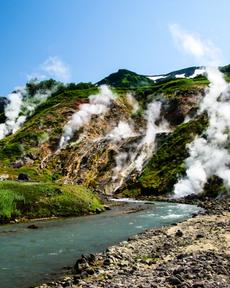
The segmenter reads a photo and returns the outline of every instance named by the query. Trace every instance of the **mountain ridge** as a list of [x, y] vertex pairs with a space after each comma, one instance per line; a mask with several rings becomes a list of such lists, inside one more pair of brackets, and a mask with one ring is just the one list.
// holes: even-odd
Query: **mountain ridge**
[[[191, 77], [199, 67], [191, 67], [168, 73], [168, 78], [161, 81], [154, 81], [144, 76], [125, 69], [121, 69], [96, 83], [63, 84], [54, 80], [29, 82], [23, 91], [16, 91], [21, 98], [21, 109], [13, 120], [9, 123], [3, 119], [1, 126], [9, 128], [22, 118], [24, 122], [15, 132], [10, 131], [8, 135], [0, 141], [0, 176], [9, 180], [16, 180], [20, 174], [26, 174], [30, 180], [49, 183], [82, 185], [95, 192], [112, 195], [115, 191], [124, 195], [135, 196], [143, 194], [161, 195], [167, 193], [172, 193], [174, 184], [184, 175], [185, 171], [184, 161], [188, 155], [187, 144], [203, 133], [207, 126], [207, 117], [205, 113], [198, 115], [199, 104], [204, 97], [209, 84], [208, 79], [203, 75], [198, 75]], [[221, 68], [225, 74], [225, 78], [229, 81], [230, 65]], [[223, 188], [223, 183], [217, 181], [221, 192], [227, 193]], [[67, 139], [63, 147], [60, 143], [64, 134]], [[186, 74], [181, 79], [175, 76], [182, 72]], [[45, 96], [45, 101], [40, 101], [40, 95]], [[209, 183], [214, 183], [211, 178]]]

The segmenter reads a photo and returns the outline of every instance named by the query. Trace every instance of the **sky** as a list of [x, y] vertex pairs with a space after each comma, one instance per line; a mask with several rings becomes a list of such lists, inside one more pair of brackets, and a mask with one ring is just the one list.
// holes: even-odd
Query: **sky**
[[185, 67], [204, 64], [196, 61], [176, 48], [170, 29], [175, 24], [190, 32], [213, 42], [221, 51], [221, 64], [230, 64], [230, 53], [228, 53], [230, 45], [229, 29], [230, 25], [230, 0], [195, 0], [191, 1], [179, 0], [47, 0], [0, 0], [0, 33], [1, 37], [0, 48], [0, 96], [6, 95], [12, 91], [15, 87], [23, 85], [30, 79], [36, 77], [43, 79], [49, 77], [66, 82], [96, 82], [121, 68], [128, 69], [140, 74], [148, 75], [162, 74]]

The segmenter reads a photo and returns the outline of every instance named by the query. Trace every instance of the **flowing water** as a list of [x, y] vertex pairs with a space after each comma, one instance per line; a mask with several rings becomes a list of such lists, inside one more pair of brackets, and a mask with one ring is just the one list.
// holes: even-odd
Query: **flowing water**
[[[27, 229], [28, 223], [5, 225], [0, 227], [0, 288], [26, 288], [49, 280], [56, 277], [63, 272], [62, 268], [69, 265], [72, 266], [78, 257], [82, 254], [100, 252], [109, 246], [126, 239], [130, 236], [143, 231], [147, 228], [158, 227], [172, 223], [179, 222], [189, 217], [194, 213], [198, 212], [200, 208], [190, 205], [155, 202], [151, 204], [146, 204], [143, 202], [129, 203], [124, 207], [117, 207], [111, 210], [98, 215], [45, 221], [32, 222], [40, 228], [36, 230]], [[145, 208], [139, 212], [131, 213], [126, 213], [128, 208], [137, 208], [138, 207]]]

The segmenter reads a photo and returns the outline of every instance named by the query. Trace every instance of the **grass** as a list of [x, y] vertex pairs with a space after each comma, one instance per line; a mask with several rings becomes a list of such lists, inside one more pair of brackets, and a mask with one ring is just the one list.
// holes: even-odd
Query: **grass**
[[77, 216], [87, 214], [91, 212], [95, 212], [97, 208], [102, 208], [102, 204], [98, 197], [91, 191], [80, 185], [60, 185], [52, 183], [39, 183], [29, 182], [7, 181], [2, 181], [0, 184], [0, 222], [6, 222], [17, 217], [34, 218], [39, 218], [55, 216]]
[[[10, 135], [0, 141], [0, 174], [9, 174], [11, 179], [16, 179], [19, 173], [27, 173], [31, 180], [44, 182], [55, 181], [63, 176], [58, 171], [54, 173], [57, 163], [51, 163], [44, 169], [40, 169], [40, 164], [47, 151], [54, 152], [58, 144], [65, 124], [71, 114], [76, 109], [80, 103], [84, 103], [89, 95], [95, 94], [99, 91], [97, 87], [86, 83], [78, 86], [71, 86], [67, 89], [57, 91], [54, 95], [50, 96], [47, 101], [38, 107], [33, 115], [27, 119], [22, 128], [12, 135]], [[165, 142], [147, 166], [139, 179], [136, 186], [125, 191], [127, 195], [138, 194], [142, 191], [151, 191], [151, 193], [164, 193], [170, 190], [179, 175], [183, 174], [184, 169], [183, 162], [187, 155], [186, 144], [194, 138], [196, 134], [202, 133], [205, 120], [198, 119], [185, 124], [179, 125], [173, 133], [167, 138]], [[192, 79], [173, 79], [156, 83], [145, 77], [126, 70], [121, 70], [118, 75], [112, 75], [109, 80], [116, 84], [113, 89], [119, 96], [123, 96], [128, 91], [132, 91], [140, 105], [140, 110], [131, 117], [137, 122], [143, 114], [148, 103], [155, 99], [160, 99], [167, 102], [169, 107], [172, 106], [174, 111], [181, 101], [182, 97], [190, 97], [191, 94], [199, 93], [199, 89], [206, 88], [209, 82], [204, 76], [199, 76]], [[62, 194], [56, 195], [50, 198], [40, 194], [39, 202], [43, 208], [39, 208], [36, 213], [42, 209], [45, 210], [40, 214], [48, 214], [49, 210], [47, 207], [54, 205], [56, 207], [54, 213], [62, 213], [54, 199], [60, 199], [64, 203], [68, 202], [73, 203], [74, 199], [65, 190], [64, 186], [61, 187]], [[28, 202], [28, 194], [25, 198], [23, 193], [10, 188], [5, 187], [2, 191], [6, 191], [4, 196], [10, 204], [8, 204], [13, 214], [21, 213], [21, 211], [15, 203], [23, 202], [16, 197], [24, 197]], [[33, 160], [31, 165], [27, 163], [19, 168], [13, 168], [16, 161], [24, 156]], [[226, 66], [224, 71], [226, 76], [230, 79], [230, 68]], [[87, 182], [91, 183], [94, 179], [93, 175], [89, 173]], [[38, 186], [33, 183], [33, 189], [37, 190]], [[80, 186], [76, 186], [78, 191], [81, 191]], [[12, 191], [16, 193], [13, 198]], [[7, 185], [0, 183], [0, 190], [2, 185]], [[67, 203], [66, 206], [65, 213], [67, 213]], [[120, 88], [118, 83], [122, 83]], [[43, 185], [52, 185], [49, 183]], [[20, 186], [25, 184], [16, 184]]]
[[[79, 89], [62, 91], [48, 98], [46, 102], [40, 105], [36, 110], [32, 116], [27, 119], [22, 128], [15, 133], [7, 137], [0, 141], [0, 160], [3, 165], [16, 160], [32, 151], [36, 155], [40, 158], [40, 146], [46, 142], [53, 151], [57, 148], [62, 133], [63, 127], [68, 118], [68, 110], [76, 109], [78, 101], [83, 101], [90, 95], [98, 93], [98, 88], [94, 86], [86, 86], [87, 89]], [[136, 99], [138, 100], [141, 108], [140, 113], [145, 109], [147, 104], [157, 97], [162, 97], [161, 94], [172, 99], [181, 97], [181, 93], [190, 89], [196, 89], [197, 86], [202, 85], [206, 85], [208, 82], [205, 77], [197, 77], [193, 79], [176, 79], [158, 83], [149, 80], [148, 86], [131, 88], [130, 90], [134, 91]], [[122, 75], [133, 77], [136, 82], [136, 78], [143, 80], [142, 77], [136, 74], [125, 70], [121, 70]], [[117, 87], [113, 90], [119, 95], [123, 94], [127, 91], [125, 87], [119, 88]], [[44, 131], [49, 131], [48, 133], [44, 134]]]
[[166, 99], [172, 100], [173, 99], [179, 99], [183, 96], [192, 91], [196, 92], [198, 89], [206, 87], [209, 83], [210, 82], [206, 78], [202, 76], [198, 76], [193, 79], [189, 79], [185, 78], [181, 79], [175, 79], [162, 81], [158, 83], [156, 83], [151, 86], [147, 87], [143, 87], [137, 88], [135, 92], [136, 92], [138, 101], [143, 102], [144, 102], [146, 106], [146, 101], [148, 103], [159, 98], [162, 98], [162, 94]]
[[115, 90], [118, 95], [123, 94], [128, 91], [132, 91], [135, 95], [135, 97], [139, 104], [142, 109], [146, 109], [147, 104], [155, 100], [162, 100], [172, 101], [176, 100], [180, 101], [182, 97], [188, 97], [192, 94], [199, 94], [204, 88], [208, 86], [209, 82], [207, 78], [203, 76], [198, 76], [191, 79], [187, 78], [162, 80], [161, 82], [154, 83], [154, 82], [150, 85], [141, 85], [134, 87], [128, 87], [130, 88], [116, 86]]

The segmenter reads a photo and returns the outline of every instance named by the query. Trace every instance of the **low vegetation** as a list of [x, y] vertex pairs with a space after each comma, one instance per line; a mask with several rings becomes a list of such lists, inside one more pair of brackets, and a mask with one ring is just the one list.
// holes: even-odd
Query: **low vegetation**
[[207, 125], [207, 115], [200, 115], [200, 116], [186, 123], [179, 125], [165, 140], [154, 155], [150, 161], [144, 169], [142, 175], [138, 178], [137, 183], [130, 185], [124, 189], [123, 194], [127, 196], [133, 195], [137, 196], [141, 194], [156, 195], [161, 195], [172, 192], [173, 185], [177, 182], [178, 177], [182, 176], [185, 171], [184, 159], [188, 158], [188, 151], [186, 145], [194, 139], [196, 135], [200, 135], [205, 129]]
[[30, 182], [8, 181], [0, 181], [0, 222], [7, 222], [16, 218], [29, 218], [27, 219], [35, 218], [57, 216], [77, 216], [96, 212], [97, 209], [102, 209], [102, 204], [98, 197], [94, 193], [82, 186], [78, 185], [60, 185], [52, 183], [38, 183]]
[[[19, 129], [16, 133], [9, 136], [0, 141], [0, 166], [5, 168], [9, 167], [9, 163], [18, 159], [23, 156], [28, 155], [33, 157], [31, 158], [37, 158], [40, 154], [40, 147], [45, 141], [53, 151], [57, 148], [62, 132], [63, 127], [72, 111], [78, 107], [78, 105], [86, 101], [87, 97], [98, 92], [98, 88], [94, 85], [89, 83], [80, 83], [78, 84], [69, 84], [68, 88], [64, 89], [61, 85], [58, 91], [57, 91], [48, 98], [46, 102], [37, 107], [33, 115], [29, 117], [21, 129]], [[33, 180], [37, 180], [35, 177]]]
[[[8, 136], [0, 141], [0, 175], [8, 175], [7, 179], [15, 180], [21, 172], [27, 174], [29, 179], [40, 183], [30, 182], [4, 181], [0, 182], [0, 218], [2, 222], [19, 217], [25, 217], [29, 218], [40, 217], [80, 215], [90, 212], [94, 212], [97, 207], [101, 207], [100, 201], [91, 191], [81, 186], [63, 185], [55, 184], [57, 180], [61, 182], [63, 175], [54, 169], [61, 163], [54, 163], [41, 167], [41, 161], [56, 151], [63, 131], [63, 127], [73, 113], [82, 103], [86, 103], [89, 96], [98, 92], [98, 86], [91, 83], [72, 83], [64, 85], [51, 79], [47, 81], [28, 83], [26, 88], [31, 96], [43, 89], [53, 89], [51, 96], [34, 111], [33, 115], [29, 116], [23, 127], [14, 134]], [[183, 108], [187, 105], [188, 109], [185, 113], [190, 112], [189, 108], [196, 111], [196, 107], [188, 101], [194, 95], [201, 94], [209, 83], [206, 77], [200, 76], [193, 78], [172, 78], [155, 83], [147, 77], [121, 68], [117, 73], [112, 74], [96, 84], [109, 84], [118, 95], [123, 95], [128, 91], [133, 92], [141, 108], [132, 115], [133, 121], [140, 121], [148, 103], [159, 98], [168, 110], [163, 111], [165, 117], [175, 130], [162, 143], [157, 152], [152, 158], [135, 184], [127, 186], [124, 192], [126, 196], [137, 196], [141, 193], [154, 194], [163, 194], [171, 191], [178, 178], [185, 173], [184, 160], [188, 155], [186, 145], [203, 132], [207, 124], [207, 115], [201, 115], [186, 123], [181, 124], [184, 120]], [[230, 66], [221, 67], [227, 80], [230, 81]], [[3, 111], [6, 99], [2, 99], [2, 105], [0, 111], [0, 122], [4, 122], [5, 118]], [[209, 183], [219, 184], [216, 178]], [[170, 120], [166, 117], [168, 112]]]
[[154, 81], [145, 76], [137, 74], [134, 72], [124, 69], [120, 69], [115, 73], [111, 74], [107, 77], [97, 83], [98, 85], [102, 85], [104, 84], [109, 85], [113, 87], [120, 88], [132, 89], [138, 87], [143, 87], [150, 86], [154, 84]]

